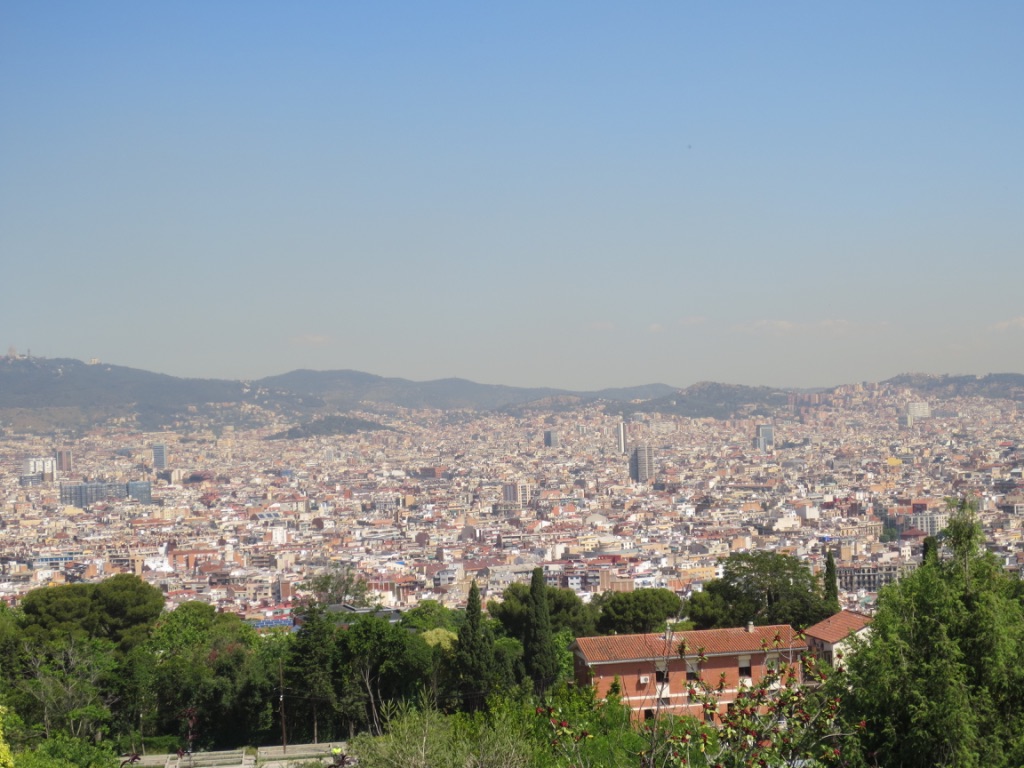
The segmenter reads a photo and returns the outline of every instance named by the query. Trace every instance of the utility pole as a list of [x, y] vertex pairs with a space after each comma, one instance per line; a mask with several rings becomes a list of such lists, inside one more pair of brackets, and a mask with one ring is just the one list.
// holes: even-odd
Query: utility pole
[[283, 754], [286, 754], [287, 748], [286, 721], [285, 710], [285, 703], [283, 679], [283, 663], [279, 658], [279, 694], [281, 721], [281, 729]]

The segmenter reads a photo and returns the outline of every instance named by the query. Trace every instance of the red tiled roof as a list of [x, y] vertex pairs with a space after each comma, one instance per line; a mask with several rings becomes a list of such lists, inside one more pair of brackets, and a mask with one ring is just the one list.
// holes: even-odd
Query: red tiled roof
[[871, 621], [871, 617], [855, 612], [844, 610], [810, 627], [805, 631], [805, 635], [831, 644], [837, 643], [867, 626]]
[[789, 625], [754, 626], [751, 632], [741, 628], [702, 630], [674, 633], [667, 639], [663, 634], [643, 634], [577, 638], [576, 645], [587, 664], [617, 661], [646, 660], [678, 655], [684, 642], [687, 656], [697, 655], [701, 650], [707, 655], [749, 653], [755, 653], [764, 650], [804, 650], [806, 644]]

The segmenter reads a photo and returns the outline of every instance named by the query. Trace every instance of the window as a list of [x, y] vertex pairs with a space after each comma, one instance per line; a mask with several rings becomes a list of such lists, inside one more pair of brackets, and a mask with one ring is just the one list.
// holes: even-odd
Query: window
[[696, 682], [700, 680], [699, 662], [687, 660], [686, 665], [687, 668], [686, 673], [686, 678], [687, 682]]
[[705, 712], [704, 719], [706, 724], [711, 725], [715, 723], [715, 710], [709, 710]]
[[739, 676], [742, 678], [750, 678], [752, 675], [751, 664], [751, 660], [750, 656], [740, 656], [738, 660], [739, 672]]
[[656, 672], [656, 682], [660, 684], [667, 683], [669, 682], [669, 676], [667, 670], [659, 669]]

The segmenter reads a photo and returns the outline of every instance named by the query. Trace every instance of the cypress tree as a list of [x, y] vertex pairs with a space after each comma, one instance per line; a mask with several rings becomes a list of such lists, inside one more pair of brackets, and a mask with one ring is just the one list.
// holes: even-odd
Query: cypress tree
[[534, 569], [531, 581], [524, 646], [524, 653], [527, 671], [533, 681], [536, 692], [540, 695], [556, 680], [559, 667], [551, 626], [543, 570], [539, 567]]
[[938, 563], [938, 540], [933, 536], [928, 536], [923, 541], [922, 564]]
[[837, 576], [833, 554], [830, 550], [827, 555], [824, 577], [824, 600], [829, 611], [837, 614], [840, 610]]
[[476, 711], [483, 708], [490, 690], [494, 667], [493, 637], [482, 619], [481, 603], [478, 585], [474, 579], [469, 592], [465, 620], [459, 631], [454, 657], [459, 690], [464, 708], [470, 711]]

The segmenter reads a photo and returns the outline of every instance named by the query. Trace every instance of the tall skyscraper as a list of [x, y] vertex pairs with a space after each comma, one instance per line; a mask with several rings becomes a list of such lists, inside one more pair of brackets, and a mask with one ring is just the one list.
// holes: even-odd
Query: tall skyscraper
[[153, 466], [157, 471], [166, 469], [167, 465], [167, 449], [165, 444], [155, 444], [152, 446], [153, 460]]
[[64, 448], [56, 451], [56, 467], [58, 472], [64, 473], [68, 473], [72, 471], [72, 451], [68, 448]]
[[774, 449], [774, 427], [769, 424], [757, 426], [754, 442], [754, 447], [762, 453], [766, 453]]
[[544, 433], [544, 445], [547, 447], [558, 448], [560, 445], [559, 433], [554, 430], [546, 430]]
[[635, 447], [630, 455], [629, 469], [630, 477], [634, 482], [641, 483], [646, 483], [653, 479], [655, 475], [654, 458], [654, 450], [651, 446], [645, 445], [640, 445]]
[[131, 481], [126, 484], [126, 493], [129, 498], [135, 499], [141, 503], [147, 505], [152, 503], [151, 483], [148, 481]]
[[617, 429], [617, 446], [620, 454], [625, 454], [627, 451], [627, 428], [625, 422], [620, 422]]

